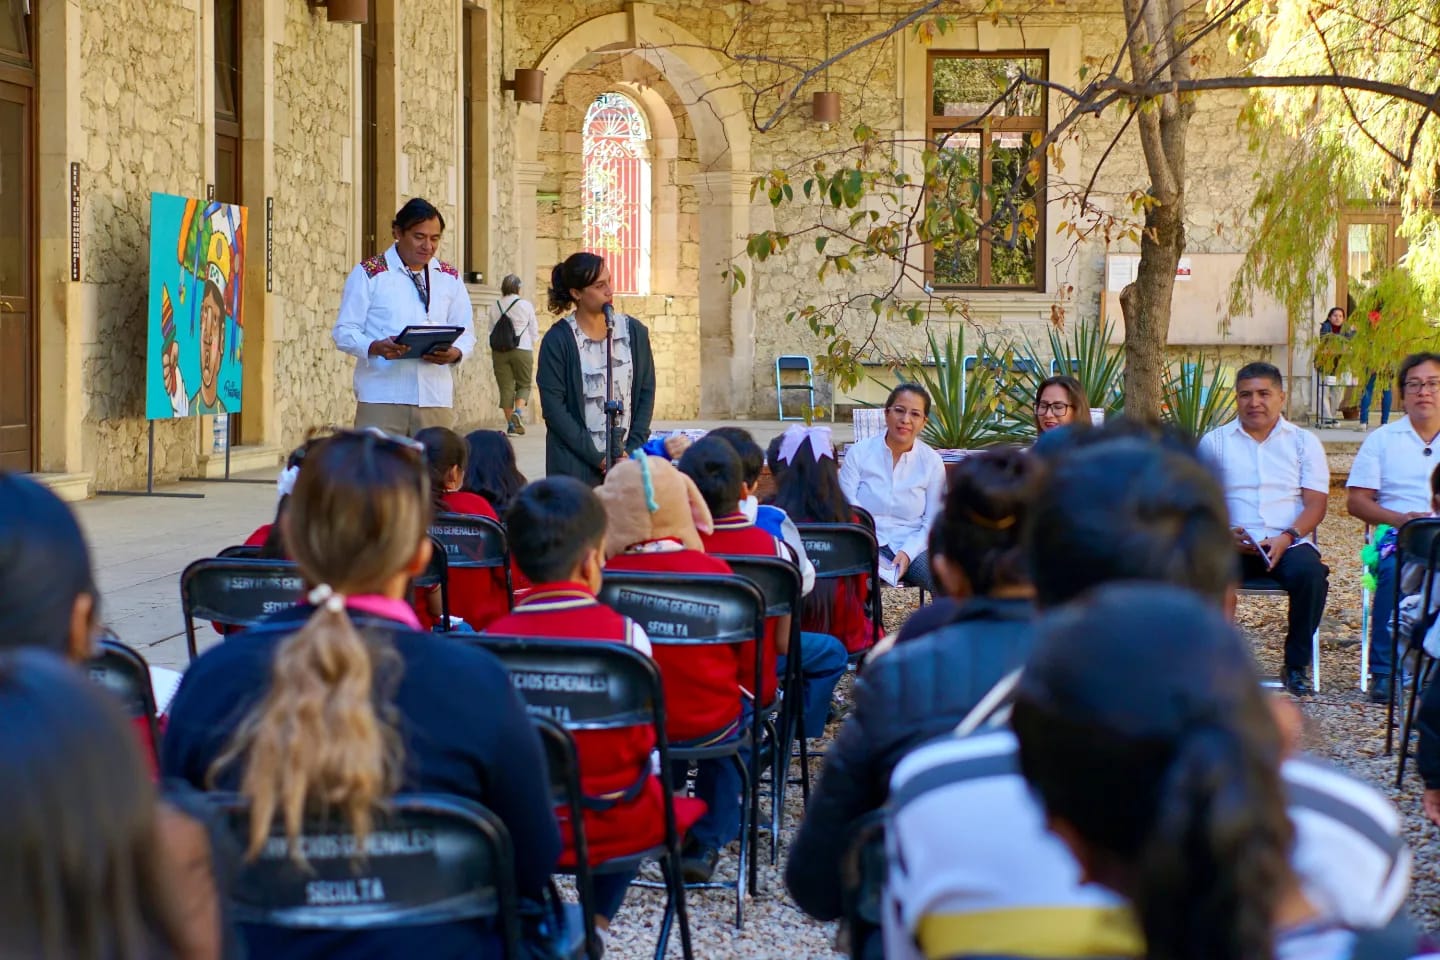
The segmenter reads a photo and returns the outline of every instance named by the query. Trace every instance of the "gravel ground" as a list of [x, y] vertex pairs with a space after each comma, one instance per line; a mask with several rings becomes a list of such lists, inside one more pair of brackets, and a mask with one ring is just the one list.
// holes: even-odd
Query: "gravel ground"
[[[1322, 626], [1322, 687], [1318, 694], [1304, 703], [1307, 749], [1332, 760], [1380, 789], [1400, 807], [1416, 862], [1410, 908], [1413, 918], [1430, 930], [1440, 929], [1440, 836], [1421, 814], [1419, 780], [1409, 771], [1404, 791], [1394, 789], [1395, 758], [1383, 756], [1385, 707], [1370, 705], [1358, 689], [1362, 525], [1345, 514], [1343, 487], [1332, 493], [1328, 517], [1321, 529], [1322, 552], [1331, 569], [1329, 598]], [[818, 923], [803, 915], [783, 889], [784, 854], [800, 815], [799, 792], [796, 788], [787, 799], [778, 867], [769, 866], [769, 840], [762, 834], [759, 890], [746, 902], [744, 930], [737, 931], [733, 924], [734, 894], [727, 890], [694, 891], [687, 896], [696, 957], [708, 960], [751, 958], [826, 958], [842, 956], [834, 950], [835, 925]], [[612, 928], [606, 958], [641, 960], [651, 957], [665, 900], [659, 891], [632, 889]], [[1237, 619], [1254, 641], [1261, 670], [1278, 676], [1287, 607], [1279, 599], [1242, 598]], [[892, 630], [914, 609], [915, 591], [885, 591], [886, 626]], [[721, 861], [720, 877], [734, 878], [734, 846]], [[1338, 477], [1348, 472], [1348, 455], [1344, 464], [1330, 464]], [[670, 956], [679, 956], [679, 933], [671, 938]], [[849, 677], [840, 687], [842, 697], [849, 691]], [[762, 798], [762, 818], [769, 802]]]

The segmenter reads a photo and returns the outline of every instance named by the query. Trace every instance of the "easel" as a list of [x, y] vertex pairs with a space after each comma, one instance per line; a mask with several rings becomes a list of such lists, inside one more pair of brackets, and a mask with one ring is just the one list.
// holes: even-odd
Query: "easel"
[[[269, 484], [276, 481], [264, 478], [240, 478], [231, 476], [231, 453], [232, 439], [230, 435], [230, 426], [227, 415], [224, 474], [221, 478], [204, 477], [181, 477], [181, 481], [194, 482]], [[196, 420], [198, 425], [199, 421], [198, 416]]]
[[96, 496], [143, 496], [169, 498], [198, 499], [206, 497], [204, 493], [170, 492], [155, 492], [154, 487], [154, 462], [155, 420], [148, 420], [147, 467], [146, 489], [142, 491], [110, 490], [96, 490]]

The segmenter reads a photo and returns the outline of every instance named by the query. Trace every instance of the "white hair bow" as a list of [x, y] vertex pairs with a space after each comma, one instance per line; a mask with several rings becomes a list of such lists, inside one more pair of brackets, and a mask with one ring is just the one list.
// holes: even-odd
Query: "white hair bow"
[[807, 427], [796, 425], [791, 427], [783, 434], [778, 456], [780, 461], [787, 464], [792, 463], [802, 444], [808, 440], [811, 447], [812, 454], [816, 460], [826, 457], [836, 459], [831, 436], [831, 429], [826, 426], [813, 426]]
[[277, 492], [277, 498], [281, 499], [292, 494], [300, 471], [299, 464], [285, 468], [280, 473], [276, 480]]

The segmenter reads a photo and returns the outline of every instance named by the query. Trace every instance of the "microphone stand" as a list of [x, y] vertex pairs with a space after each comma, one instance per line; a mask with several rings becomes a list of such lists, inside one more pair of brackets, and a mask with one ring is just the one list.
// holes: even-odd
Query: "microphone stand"
[[620, 417], [623, 412], [623, 402], [615, 396], [613, 362], [614, 340], [614, 312], [611, 304], [605, 304], [604, 311], [606, 330], [606, 401], [604, 407], [607, 420], [607, 446], [605, 460], [607, 473], [615, 464], [615, 451], [623, 439], [621, 435]]

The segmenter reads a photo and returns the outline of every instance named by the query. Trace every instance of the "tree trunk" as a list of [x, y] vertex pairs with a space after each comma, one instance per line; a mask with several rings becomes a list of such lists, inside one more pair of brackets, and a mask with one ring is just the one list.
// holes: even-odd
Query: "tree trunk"
[[1160, 419], [1166, 363], [1165, 355], [1177, 266], [1185, 247], [1184, 216], [1184, 191], [1171, 202], [1158, 204], [1147, 213], [1136, 279], [1121, 291], [1120, 300], [1125, 326], [1125, 414], [1130, 417], [1154, 421]]

